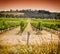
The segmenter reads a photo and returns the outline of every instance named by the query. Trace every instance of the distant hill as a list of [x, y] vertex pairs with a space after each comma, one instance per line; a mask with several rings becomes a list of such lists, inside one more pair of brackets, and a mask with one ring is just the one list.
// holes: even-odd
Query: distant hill
[[34, 10], [28, 9], [30, 10], [19, 10], [13, 11], [15, 10], [5, 11], [0, 11], [0, 19], [1, 17], [12, 18], [10, 17], [15, 18], [35, 18], [48, 19], [60, 19], [60, 13], [52, 12], [51, 12], [44, 10]]

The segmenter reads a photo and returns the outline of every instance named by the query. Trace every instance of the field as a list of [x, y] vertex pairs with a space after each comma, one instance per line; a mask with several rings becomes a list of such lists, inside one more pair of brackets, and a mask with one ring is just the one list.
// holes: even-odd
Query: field
[[11, 15], [9, 14], [14, 15], [24, 15], [24, 13], [13, 12], [9, 13], [11, 12], [3, 12], [0, 14]]
[[0, 54], [60, 54], [60, 40], [59, 42], [60, 38], [60, 20], [50, 19], [42, 19], [28, 18], [0, 18]]

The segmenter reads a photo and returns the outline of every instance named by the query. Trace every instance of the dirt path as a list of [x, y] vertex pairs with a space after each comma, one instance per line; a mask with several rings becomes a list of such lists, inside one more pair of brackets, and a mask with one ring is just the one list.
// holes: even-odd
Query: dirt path
[[29, 20], [31, 19], [27, 20], [28, 24], [24, 31], [23, 30], [22, 36], [25, 35], [27, 35], [27, 32], [30, 32], [30, 35], [34, 35], [33, 32], [33, 30], [30, 23], [31, 20]]
[[5, 36], [16, 36], [20, 30], [20, 26], [18, 27], [17, 27], [11, 30], [4, 32], [1, 34], [0, 33], [0, 37]]
[[21, 34], [23, 35], [18, 34], [20, 30], [20, 27], [15, 28], [2, 34], [0, 34], [0, 43], [7, 44], [26, 44], [27, 42], [27, 35], [28, 37], [27, 32], [30, 32], [29, 43], [30, 44], [40, 44], [44, 41], [45, 42], [50, 42], [51, 40], [52, 39], [52, 41], [57, 42], [58, 40], [58, 36], [54, 34], [52, 34], [52, 38], [51, 37], [51, 33], [44, 30], [41, 32], [44, 34], [40, 35], [35, 35], [30, 23], [31, 20], [29, 20], [31, 19], [27, 20], [28, 24], [23, 33]]

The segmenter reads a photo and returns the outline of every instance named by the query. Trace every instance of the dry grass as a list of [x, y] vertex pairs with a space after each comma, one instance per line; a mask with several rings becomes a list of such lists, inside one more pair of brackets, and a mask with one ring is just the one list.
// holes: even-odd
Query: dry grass
[[20, 44], [22, 45], [16, 44], [18, 45], [9, 45], [11, 44], [4, 45], [0, 44], [0, 54], [57, 54], [58, 44], [53, 42], [48, 43], [46, 42], [42, 42], [42, 44], [40, 44], [30, 45], [29, 43], [28, 47], [25, 43], [25, 45]]

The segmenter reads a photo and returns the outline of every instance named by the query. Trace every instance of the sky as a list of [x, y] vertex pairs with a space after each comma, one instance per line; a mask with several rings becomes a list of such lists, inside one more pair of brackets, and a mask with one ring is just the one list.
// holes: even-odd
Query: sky
[[39, 10], [45, 10], [53, 12], [60, 12], [60, 0], [0, 0], [0, 11], [3, 10], [8, 10], [13, 9], [14, 10], [18, 9], [19, 10], [26, 9]]

